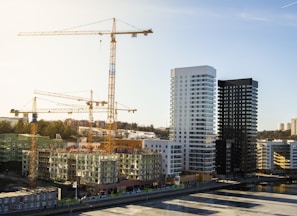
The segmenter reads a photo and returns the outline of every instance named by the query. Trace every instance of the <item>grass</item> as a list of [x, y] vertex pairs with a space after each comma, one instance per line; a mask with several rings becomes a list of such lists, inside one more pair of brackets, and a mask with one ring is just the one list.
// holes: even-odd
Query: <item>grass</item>
[[79, 202], [75, 199], [66, 199], [68, 200], [64, 199], [60, 199], [62, 200], [58, 200], [58, 204], [60, 205], [71, 204]]

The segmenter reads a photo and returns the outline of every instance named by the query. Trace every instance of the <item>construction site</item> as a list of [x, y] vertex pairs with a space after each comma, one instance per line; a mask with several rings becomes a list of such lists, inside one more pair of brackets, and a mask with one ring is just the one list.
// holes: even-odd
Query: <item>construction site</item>
[[[48, 32], [27, 32], [19, 33], [19, 36], [41, 36], [72, 35], [110, 35], [110, 55], [108, 85], [108, 101], [97, 101], [93, 100], [93, 92], [91, 91], [90, 97], [86, 98], [56, 93], [41, 91], [36, 91], [33, 93], [53, 97], [57, 97], [79, 101], [86, 103], [85, 107], [61, 110], [55, 109], [47, 110], [37, 109], [36, 96], [33, 100], [32, 110], [10, 110], [17, 116], [22, 113], [26, 117], [33, 115], [30, 123], [31, 131], [29, 136], [30, 142], [30, 146], [21, 150], [22, 156], [18, 148], [17, 158], [22, 161], [22, 175], [27, 176], [29, 185], [28, 193], [35, 193], [39, 187], [37, 179], [42, 179], [72, 184], [88, 192], [89, 195], [96, 195], [111, 194], [141, 188], [151, 187], [160, 184], [161, 176], [161, 154], [157, 152], [153, 152], [142, 147], [142, 140], [123, 140], [115, 139], [117, 128], [117, 112], [121, 110], [116, 107], [115, 96], [116, 62], [116, 36], [126, 34], [135, 37], [139, 34], [147, 36], [153, 30], [121, 31], [116, 31], [116, 19], [112, 18], [112, 31], [72, 31], [68, 30]], [[41, 147], [39, 143], [42, 138], [38, 134], [38, 113], [45, 113], [51, 113], [84, 112], [89, 114], [89, 130], [86, 142], [79, 143], [79, 145], [67, 146], [54, 143]], [[104, 140], [96, 143], [92, 141], [93, 131], [92, 127], [93, 123], [93, 113], [97, 109], [106, 113], [107, 117], [103, 134]], [[22, 210], [0, 198], [0, 202], [7, 204], [1, 206], [0, 213], [4, 213]], [[15, 196], [10, 194], [11, 200], [20, 200], [24, 195], [15, 192]], [[56, 200], [61, 198], [58, 194], [52, 204], [46, 205], [48, 207], [52, 207], [56, 204]], [[44, 207], [44, 204], [37, 204], [30, 209]], [[137, 109], [121, 109], [130, 112], [135, 112]], [[54, 189], [56, 194], [58, 190]]]

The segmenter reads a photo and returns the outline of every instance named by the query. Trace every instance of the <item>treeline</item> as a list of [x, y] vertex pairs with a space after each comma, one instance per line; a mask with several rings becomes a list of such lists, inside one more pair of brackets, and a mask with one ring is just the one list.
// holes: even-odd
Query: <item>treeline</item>
[[[55, 138], [56, 134], [60, 134], [62, 138], [66, 140], [79, 137], [77, 126], [71, 126], [60, 120], [55, 121], [51, 121], [39, 120], [37, 124], [38, 124], [38, 129], [37, 133], [42, 136], [47, 136], [51, 138]], [[118, 129], [141, 131], [155, 132], [158, 137], [162, 139], [168, 139], [169, 133], [169, 129], [163, 130], [159, 129], [155, 129], [153, 125], [147, 126], [139, 126], [135, 123], [119, 122], [117, 126]], [[22, 119], [20, 119], [15, 126], [11, 126], [11, 123], [8, 121], [0, 121], [0, 134], [7, 133], [26, 134], [30, 134], [30, 123], [24, 123]]]
[[[69, 139], [77, 137], [78, 133], [76, 128], [72, 126], [65, 125], [62, 121], [49, 121], [39, 120], [37, 124], [38, 124], [38, 129], [37, 134], [41, 135], [42, 136], [47, 136], [51, 138], [56, 138], [56, 134], [60, 134], [63, 139]], [[7, 133], [26, 134], [30, 134], [30, 123], [25, 123], [21, 118], [14, 127], [13, 127], [9, 121], [0, 121], [0, 134]]]
[[265, 139], [272, 140], [276, 139], [287, 140], [295, 140], [297, 139], [297, 135], [291, 136], [291, 130], [279, 131], [280, 130], [270, 131], [265, 131], [265, 130], [257, 133], [257, 138], [260, 139]]
[[[60, 120], [55, 121], [51, 121], [39, 120], [38, 123], [38, 129], [37, 133], [42, 136], [47, 136], [51, 138], [55, 138], [56, 134], [60, 134], [63, 139], [75, 139], [79, 136], [77, 126], [71, 126]], [[140, 131], [154, 132], [160, 139], [169, 139], [169, 128], [163, 129], [156, 129], [153, 125], [147, 126], [139, 126], [135, 123], [120, 122], [117, 124], [117, 128], [120, 129]], [[7, 133], [26, 134], [30, 134], [30, 123], [25, 123], [21, 118], [14, 127], [9, 121], [0, 121], [0, 134]], [[289, 140], [297, 140], [297, 136], [291, 136], [291, 130], [281, 131], [277, 130], [273, 131], [268, 131], [264, 130], [257, 133], [257, 139], [267, 139], [272, 140], [276, 139]]]

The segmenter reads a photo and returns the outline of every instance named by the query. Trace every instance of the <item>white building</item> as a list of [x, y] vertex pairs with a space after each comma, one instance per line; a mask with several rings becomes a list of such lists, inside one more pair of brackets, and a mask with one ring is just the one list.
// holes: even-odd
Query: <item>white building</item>
[[153, 132], [139, 131], [129, 130], [127, 131], [128, 135], [128, 139], [156, 139], [157, 137], [155, 133]]
[[182, 144], [183, 156], [183, 169], [205, 173], [213, 173], [215, 169], [215, 134], [214, 136], [215, 109], [216, 70], [212, 67], [208, 66], [197, 66], [195, 67], [176, 68], [171, 70], [171, 88], [170, 111], [170, 119], [171, 123], [170, 128], [170, 139]]
[[12, 127], [13, 127], [17, 124], [20, 119], [23, 119], [24, 122], [28, 122], [28, 119], [27, 118], [13, 117], [0, 117], [0, 123], [1, 121], [5, 121], [9, 122]]
[[278, 127], [278, 130], [281, 131], [291, 130], [291, 123], [280, 123]]
[[257, 168], [258, 170], [269, 171], [273, 169], [273, 153], [272, 146], [275, 145], [283, 145], [283, 142], [281, 141], [273, 141], [275, 142], [264, 140], [258, 140], [257, 143]]
[[286, 141], [280, 140], [275, 140], [271, 141], [265, 140], [258, 140], [257, 145], [257, 153], [258, 151], [257, 160], [257, 169], [264, 172], [273, 173], [284, 173], [289, 170], [297, 170], [297, 141], [290, 140]]
[[143, 148], [147, 148], [154, 152], [158, 152], [161, 153], [162, 159], [162, 174], [163, 174], [165, 178], [170, 177], [171, 178], [180, 175], [182, 170], [182, 148], [181, 144], [178, 143], [173, 141], [163, 140], [143, 140]]
[[284, 123], [280, 123], [278, 127], [279, 132], [280, 131], [284, 131], [285, 130], [285, 126]]
[[286, 123], [284, 129], [285, 130], [291, 130], [291, 123]]
[[[117, 129], [116, 133], [113, 131], [111, 131], [112, 135], [116, 135], [114, 134], [120, 135], [128, 139], [154, 139], [158, 138], [156, 134], [153, 132], [143, 131], [127, 130], [121, 129]], [[108, 130], [100, 128], [93, 127], [92, 130], [92, 132], [93, 136], [102, 137], [104, 137], [104, 135], [108, 134]], [[88, 133], [90, 128], [89, 127], [79, 126], [79, 133], [85, 135], [86, 137]]]

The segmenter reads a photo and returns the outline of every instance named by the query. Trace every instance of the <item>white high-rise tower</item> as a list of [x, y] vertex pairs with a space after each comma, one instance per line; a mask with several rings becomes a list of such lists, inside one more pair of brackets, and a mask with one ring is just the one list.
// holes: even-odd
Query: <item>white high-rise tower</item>
[[176, 68], [171, 70], [171, 90], [170, 113], [171, 128], [170, 133], [170, 139], [182, 144], [183, 152], [183, 169], [205, 173], [213, 173], [215, 169], [215, 108], [216, 76], [216, 69], [209, 66], [198, 66], [194, 67]]

